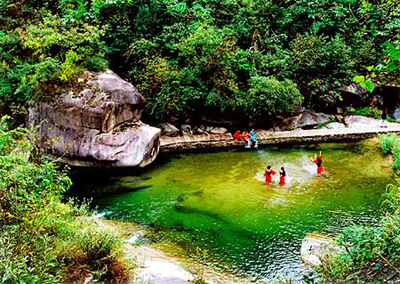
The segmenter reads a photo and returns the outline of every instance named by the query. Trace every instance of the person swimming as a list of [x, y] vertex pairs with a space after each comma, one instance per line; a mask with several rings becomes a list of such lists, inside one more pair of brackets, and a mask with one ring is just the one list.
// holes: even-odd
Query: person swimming
[[322, 152], [321, 150], [318, 157], [315, 153], [314, 158], [313, 160], [311, 157], [311, 159], [317, 166], [317, 176], [321, 176], [321, 175], [324, 171], [324, 169], [322, 165]]
[[281, 169], [279, 173], [280, 175], [280, 184], [283, 185], [285, 184], [286, 171], [285, 171], [284, 167], [281, 167]]
[[268, 165], [265, 170], [264, 174], [265, 178], [265, 182], [268, 184], [271, 184], [272, 182], [272, 175], [275, 175], [276, 172], [274, 171], [270, 165]]

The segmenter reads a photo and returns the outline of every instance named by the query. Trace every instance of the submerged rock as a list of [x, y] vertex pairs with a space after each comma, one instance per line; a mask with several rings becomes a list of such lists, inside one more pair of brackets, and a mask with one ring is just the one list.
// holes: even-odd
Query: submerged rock
[[314, 266], [318, 266], [322, 264], [323, 259], [325, 259], [331, 254], [337, 251], [339, 247], [334, 245], [334, 243], [332, 239], [326, 236], [318, 234], [309, 234], [302, 240], [301, 251], [301, 257], [304, 262], [309, 265]]
[[66, 93], [56, 97], [50, 102], [31, 102], [27, 120], [30, 126], [39, 125], [38, 131], [40, 139], [39, 143], [53, 154], [61, 157], [70, 164], [76, 166], [122, 167], [145, 166], [152, 162], [156, 157], [159, 151], [159, 145], [160, 129], [143, 124], [139, 121], [145, 102], [143, 96], [137, 92], [136, 88], [111, 71], [97, 73], [86, 72], [88, 78], [82, 91]]

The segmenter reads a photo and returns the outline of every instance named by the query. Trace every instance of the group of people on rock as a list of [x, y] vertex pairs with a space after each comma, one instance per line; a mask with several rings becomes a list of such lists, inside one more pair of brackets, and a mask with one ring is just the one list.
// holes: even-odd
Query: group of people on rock
[[246, 131], [246, 130], [242, 132], [242, 135], [238, 129], [233, 135], [233, 137], [235, 140], [239, 140], [243, 138], [246, 142], [246, 144], [245, 148], [251, 148], [251, 147], [253, 144], [256, 149], [258, 146], [258, 141], [256, 135], [255, 137], [255, 132], [253, 128], [250, 132], [250, 133]]
[[[322, 151], [320, 151], [318, 157], [317, 154], [314, 154], [314, 158], [310, 158], [312, 162], [317, 165], [317, 175], [319, 178], [324, 171], [324, 169], [322, 165]], [[272, 184], [272, 176], [276, 174], [276, 173], [269, 164], [265, 169], [264, 175], [265, 177], [265, 182], [268, 184]], [[285, 185], [286, 172], [283, 166], [280, 170], [279, 173], [280, 177], [279, 182], [281, 185]]]

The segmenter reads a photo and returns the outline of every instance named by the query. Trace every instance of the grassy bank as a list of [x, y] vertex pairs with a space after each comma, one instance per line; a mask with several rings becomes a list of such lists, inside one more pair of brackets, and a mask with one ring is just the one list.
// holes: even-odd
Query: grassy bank
[[56, 161], [52, 161], [41, 155], [30, 143], [31, 134], [26, 129], [20, 128], [8, 130], [5, 116], [0, 121], [0, 283], [82, 283], [86, 277], [91, 277], [99, 282], [116, 283], [127, 283], [129, 279], [127, 264], [123, 261], [120, 237], [117, 233], [103, 226], [99, 226], [98, 221], [92, 217], [87, 205], [79, 204], [72, 200], [63, 200], [63, 193], [70, 187], [71, 183], [66, 171]]
[[[341, 234], [337, 237], [337, 243], [341, 248], [338, 252], [327, 259], [319, 269], [324, 280], [329, 281], [337, 281], [337, 283], [398, 283], [400, 276], [400, 185], [388, 185], [382, 205], [384, 207], [385, 213], [381, 219], [378, 226], [355, 226], [348, 228]], [[383, 153], [393, 155], [393, 162], [392, 167], [396, 171], [396, 175], [400, 175], [400, 140], [398, 136], [394, 134], [388, 134], [380, 136], [380, 141]]]

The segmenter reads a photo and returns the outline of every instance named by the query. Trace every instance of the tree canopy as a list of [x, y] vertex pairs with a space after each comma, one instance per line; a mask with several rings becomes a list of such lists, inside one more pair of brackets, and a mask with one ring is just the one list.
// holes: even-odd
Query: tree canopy
[[110, 68], [137, 87], [148, 100], [146, 113], [154, 118], [162, 119], [171, 115], [185, 117], [209, 109], [217, 109], [222, 112], [239, 114], [245, 117], [256, 117], [265, 114], [277, 114], [289, 111], [292, 105], [301, 102], [305, 107], [318, 108], [333, 104], [340, 98], [337, 88], [352, 81], [353, 76], [367, 72], [365, 67], [377, 65], [384, 60], [388, 42], [394, 42], [399, 34], [400, 12], [398, 1], [324, 0], [291, 1], [285, 0], [105, 0], [69, 0], [45, 1], [0, 0], [0, 95], [3, 106], [16, 107], [30, 99], [46, 94], [55, 94], [68, 88], [67, 83], [85, 69], [96, 71]]

